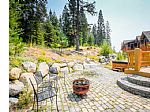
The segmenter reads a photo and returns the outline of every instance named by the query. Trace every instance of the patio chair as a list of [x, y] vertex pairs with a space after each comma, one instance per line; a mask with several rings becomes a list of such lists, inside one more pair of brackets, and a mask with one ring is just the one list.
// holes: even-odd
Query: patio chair
[[[56, 75], [54, 75], [48, 74], [48, 80], [44, 80], [42, 76], [42, 74], [39, 70], [38, 72], [36, 72], [34, 76], [36, 83], [36, 85], [34, 85], [32, 81], [30, 80], [32, 79], [29, 79], [33, 89], [34, 94], [34, 98], [33, 107], [32, 109], [37, 112], [38, 112], [39, 108], [38, 109], [39, 105], [39, 102], [45, 101], [46, 99], [50, 99], [50, 100], [52, 104], [53, 98], [54, 97], [56, 97], [56, 104], [57, 110], [58, 112], [57, 98], [57, 94], [58, 90], [57, 85], [57, 81], [58, 79]], [[36, 102], [36, 108], [35, 110], [34, 106]]]

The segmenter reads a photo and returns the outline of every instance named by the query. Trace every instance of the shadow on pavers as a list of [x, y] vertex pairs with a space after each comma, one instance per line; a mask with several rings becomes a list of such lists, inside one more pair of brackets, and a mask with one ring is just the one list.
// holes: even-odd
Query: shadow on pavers
[[78, 95], [74, 93], [70, 93], [70, 95], [69, 93], [67, 97], [70, 101], [74, 102], [78, 102], [82, 100], [87, 98], [87, 94], [83, 95]]

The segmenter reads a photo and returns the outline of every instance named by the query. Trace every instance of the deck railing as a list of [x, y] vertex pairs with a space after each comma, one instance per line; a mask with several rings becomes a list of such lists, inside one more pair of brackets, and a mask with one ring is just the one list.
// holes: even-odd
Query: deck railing
[[140, 68], [144, 66], [150, 66], [150, 51], [142, 51], [141, 49], [137, 48], [134, 50], [127, 51], [128, 57], [128, 68], [134, 68], [135, 71], [140, 71]]

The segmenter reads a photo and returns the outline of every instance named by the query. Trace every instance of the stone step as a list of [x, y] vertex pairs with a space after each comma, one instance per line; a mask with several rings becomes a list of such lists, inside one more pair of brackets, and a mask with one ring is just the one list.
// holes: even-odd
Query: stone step
[[142, 86], [149, 87], [150, 89], [150, 78], [145, 77], [138, 75], [128, 75], [127, 78], [128, 81], [135, 84]]
[[148, 87], [141, 86], [136, 84], [134, 84], [128, 81], [127, 77], [123, 77], [125, 78], [122, 78], [118, 80], [117, 81], [117, 85], [121, 87], [123, 89], [134, 94], [149, 98], [150, 98], [150, 88]]

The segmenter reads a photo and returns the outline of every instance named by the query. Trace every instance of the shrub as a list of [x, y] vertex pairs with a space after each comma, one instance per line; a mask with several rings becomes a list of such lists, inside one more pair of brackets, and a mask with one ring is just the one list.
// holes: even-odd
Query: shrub
[[19, 67], [23, 61], [24, 60], [20, 57], [15, 56], [17, 57], [12, 56], [14, 57], [10, 57], [9, 63], [10, 61], [10, 67]]
[[126, 60], [127, 58], [126, 54], [124, 53], [118, 52], [117, 54], [117, 58], [115, 59], [120, 60]]
[[20, 55], [24, 50], [24, 44], [21, 39], [17, 38], [13, 38], [15, 39], [10, 39], [9, 50], [9, 55]]
[[99, 53], [100, 55], [107, 56], [110, 54], [112, 54], [113, 50], [112, 52], [111, 46], [107, 43], [109, 42], [104, 41], [102, 45], [101, 44], [101, 49]]
[[88, 55], [87, 57], [93, 60], [98, 61], [99, 61], [99, 58], [96, 56]]
[[46, 56], [43, 55], [38, 57], [38, 61], [39, 63], [42, 62], [47, 62], [45, 63], [51, 62], [51, 59], [46, 57]]
[[32, 95], [32, 91], [29, 91], [28, 86], [26, 85], [22, 93], [19, 94], [18, 104], [18, 108], [23, 108], [30, 104], [33, 100]]

